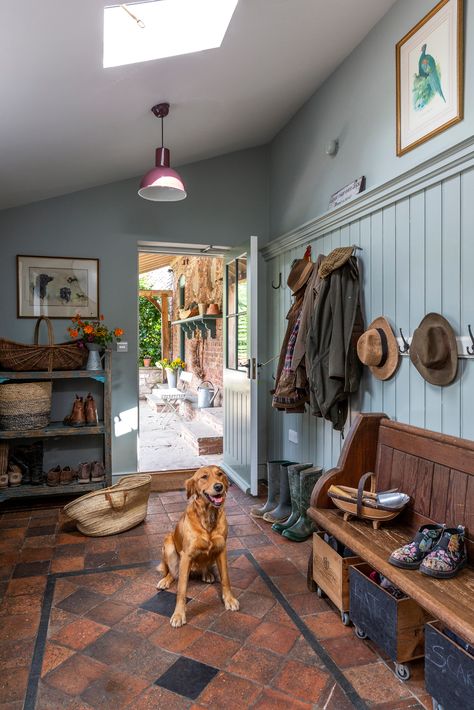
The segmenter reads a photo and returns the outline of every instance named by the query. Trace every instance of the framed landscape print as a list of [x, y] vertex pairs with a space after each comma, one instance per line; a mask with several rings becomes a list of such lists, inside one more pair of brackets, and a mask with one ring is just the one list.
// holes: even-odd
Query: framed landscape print
[[463, 119], [463, 0], [442, 0], [396, 45], [397, 123], [397, 155], [400, 156]]
[[61, 318], [68, 319], [77, 314], [87, 318], [99, 318], [99, 259], [91, 259], [17, 255], [17, 317], [22, 318], [36, 318], [42, 315], [52, 318]]

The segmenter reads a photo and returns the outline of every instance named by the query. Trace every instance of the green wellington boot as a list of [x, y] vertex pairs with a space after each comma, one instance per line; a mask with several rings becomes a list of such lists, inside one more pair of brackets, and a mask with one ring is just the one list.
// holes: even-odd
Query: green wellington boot
[[315, 484], [322, 474], [323, 470], [319, 465], [302, 471], [300, 475], [300, 516], [297, 522], [292, 527], [285, 529], [281, 535], [295, 542], [302, 542], [309, 538], [315, 530], [314, 524], [307, 514], [307, 510], [309, 506], [312, 492]]
[[285, 522], [281, 523], [277, 522], [272, 525], [272, 530], [280, 534], [286, 529], [294, 525], [300, 517], [300, 475], [301, 471], [312, 467], [312, 463], [305, 463], [303, 464], [296, 464], [288, 467], [288, 477], [290, 492], [292, 510], [289, 518]]
[[267, 501], [261, 506], [255, 506], [250, 511], [250, 515], [255, 518], [263, 518], [265, 513], [276, 508], [278, 504], [278, 498], [280, 490], [280, 465], [287, 464], [287, 465], [291, 462], [285, 460], [267, 461], [267, 472], [268, 494]]
[[279, 503], [277, 507], [267, 512], [263, 516], [263, 520], [270, 523], [283, 522], [287, 520], [291, 513], [291, 502], [288, 475], [288, 467], [295, 464], [297, 462], [286, 462], [280, 465], [280, 496]]

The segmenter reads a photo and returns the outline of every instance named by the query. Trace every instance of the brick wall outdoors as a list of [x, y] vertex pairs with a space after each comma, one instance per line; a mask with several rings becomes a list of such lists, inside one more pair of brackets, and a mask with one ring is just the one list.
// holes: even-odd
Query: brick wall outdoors
[[[178, 320], [179, 298], [179, 281], [183, 274], [185, 278], [185, 307], [193, 302], [206, 304], [217, 303], [222, 311], [223, 277], [223, 264], [221, 258], [209, 257], [190, 257], [178, 257], [171, 265], [173, 277], [172, 321]], [[216, 338], [207, 337], [203, 339], [199, 330], [195, 331], [194, 336], [191, 340], [185, 334], [185, 361], [187, 365], [187, 370], [194, 373], [191, 389], [196, 393], [197, 387], [202, 380], [209, 380], [222, 390], [223, 360], [223, 323], [221, 318], [216, 320]], [[180, 326], [176, 325], [172, 327], [172, 349], [173, 357], [180, 356]], [[200, 362], [202, 368], [201, 377], [196, 374], [196, 361]], [[215, 401], [215, 406], [221, 402]]]

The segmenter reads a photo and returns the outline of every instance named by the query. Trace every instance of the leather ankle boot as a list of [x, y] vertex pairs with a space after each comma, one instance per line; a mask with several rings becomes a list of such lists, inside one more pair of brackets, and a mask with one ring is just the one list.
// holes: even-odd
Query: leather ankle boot
[[30, 483], [33, 485], [41, 485], [43, 482], [43, 442], [39, 441], [32, 444], [15, 446], [14, 455], [10, 459], [22, 468], [23, 478], [23, 483]]
[[291, 462], [284, 460], [279, 460], [277, 461], [271, 461], [267, 462], [267, 474], [268, 494], [267, 501], [261, 506], [255, 506], [250, 511], [250, 515], [255, 518], [263, 518], [264, 514], [272, 510], [277, 507], [280, 487], [280, 465], [284, 464], [288, 464]]
[[90, 393], [88, 393], [85, 403], [84, 407], [85, 415], [86, 426], [98, 426], [98, 416], [96, 404], [94, 399]]
[[72, 409], [71, 414], [64, 419], [64, 424], [74, 427], [80, 427], [85, 426], [86, 423], [83, 399], [84, 398], [76, 396]]
[[290, 465], [288, 468], [288, 476], [291, 500], [292, 511], [290, 516], [284, 523], [274, 523], [271, 529], [280, 534], [286, 529], [294, 525], [300, 517], [301, 497], [300, 475], [302, 471], [311, 468], [312, 464], [310, 463], [300, 464]]
[[283, 536], [295, 542], [302, 542], [309, 538], [315, 530], [314, 522], [307, 514], [307, 510], [310, 504], [311, 495], [315, 484], [321, 476], [323, 471], [322, 467], [316, 466], [300, 472], [300, 516], [295, 524], [281, 532]]
[[90, 482], [91, 464], [87, 462], [79, 463], [77, 471], [78, 483], [85, 484]]
[[291, 501], [288, 476], [288, 465], [293, 465], [297, 462], [288, 462], [280, 465], [280, 498], [279, 505], [274, 509], [265, 513], [263, 517], [265, 521], [273, 523], [286, 521], [291, 513]]
[[94, 461], [91, 465], [91, 482], [101, 482], [105, 480], [104, 465], [100, 462]]

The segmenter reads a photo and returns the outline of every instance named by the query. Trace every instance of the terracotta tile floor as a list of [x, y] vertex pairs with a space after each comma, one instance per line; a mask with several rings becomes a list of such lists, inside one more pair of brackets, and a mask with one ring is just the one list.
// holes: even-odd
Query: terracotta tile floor
[[43, 508], [27, 511], [13, 510], [0, 514], [0, 710], [88, 710], [210, 708], [230, 710], [252, 707], [261, 710], [320, 708], [330, 710], [350, 708], [419, 709], [432, 707], [423, 685], [422, 664], [412, 664], [412, 678], [404, 684], [396, 678], [391, 665], [379, 655], [373, 646], [356, 638], [352, 629], [344, 627], [331, 604], [307, 591], [305, 578], [310, 542], [294, 544], [274, 533], [266, 523], [252, 520], [248, 512], [254, 501], [232, 487], [226, 506], [230, 526], [229, 549], [232, 586], [241, 603], [240, 612], [226, 612], [219, 598], [219, 586], [191, 580], [188, 592], [187, 626], [175, 630], [167, 622], [174, 606], [174, 590], [157, 593], [155, 586], [159, 576], [155, 570], [164, 534], [172, 528], [185, 504], [184, 492], [152, 494], [146, 522], [123, 535], [95, 539], [84, 537], [61, 519], [60, 508]]

